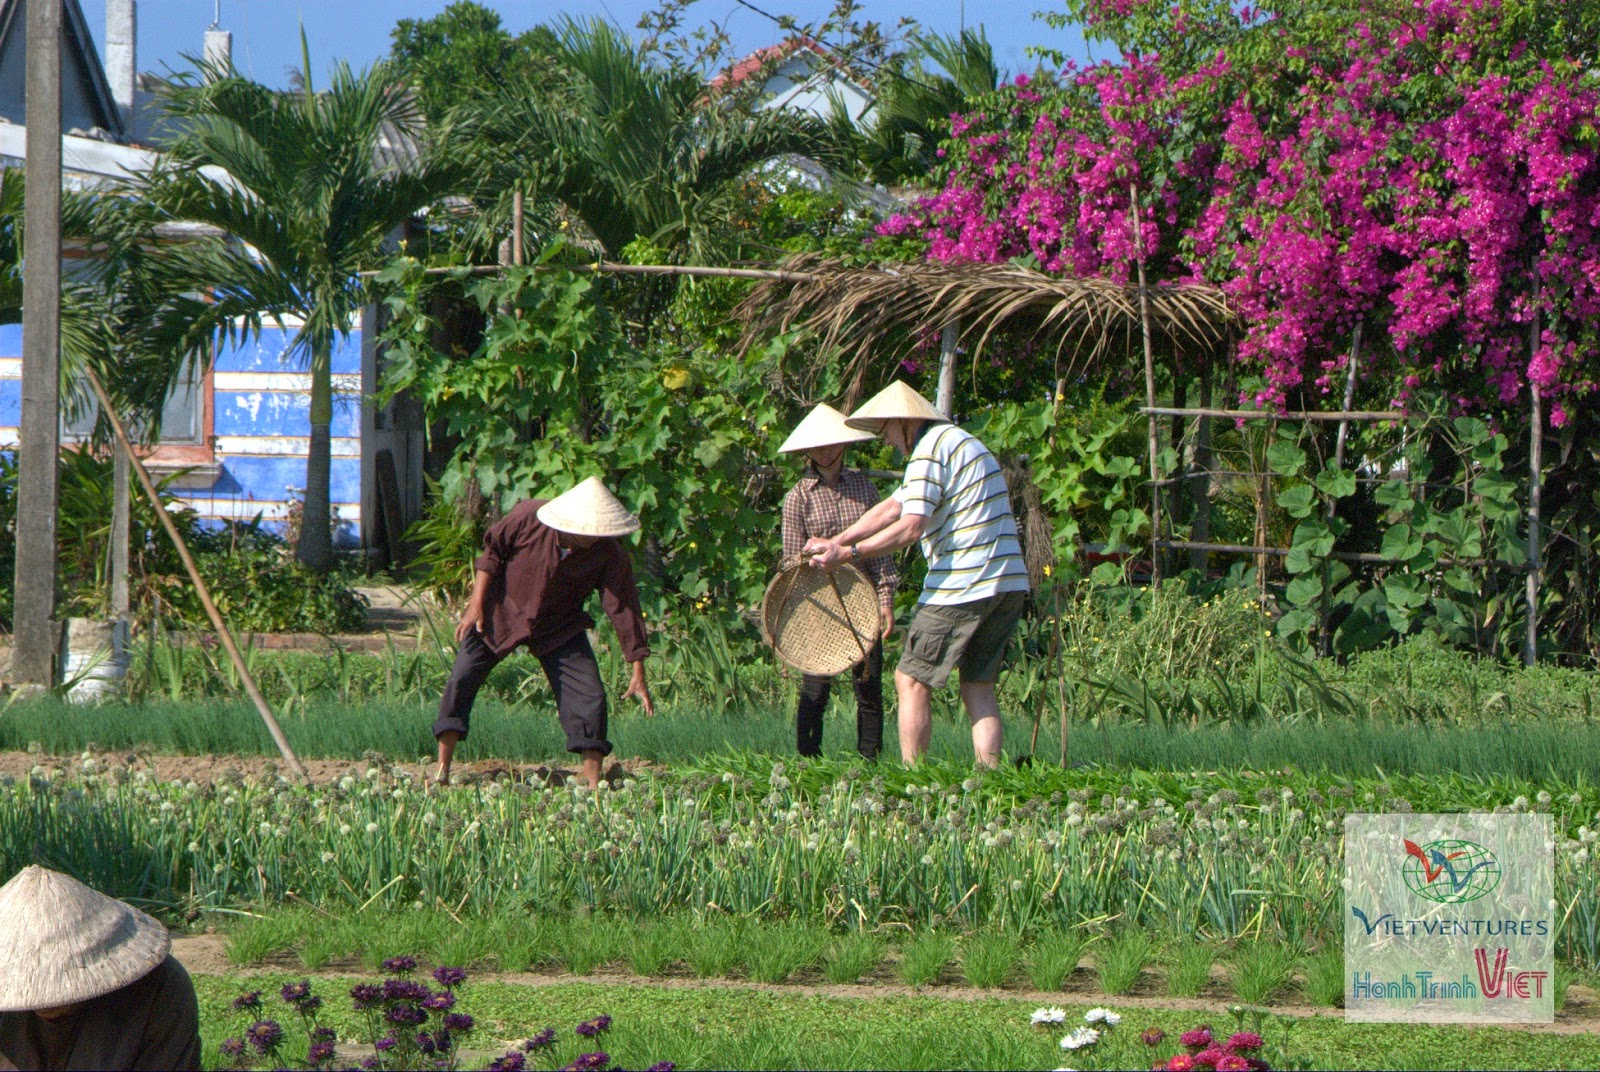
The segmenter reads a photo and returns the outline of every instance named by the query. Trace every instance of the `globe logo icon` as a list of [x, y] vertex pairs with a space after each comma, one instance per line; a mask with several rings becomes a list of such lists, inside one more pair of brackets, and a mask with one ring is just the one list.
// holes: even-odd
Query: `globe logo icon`
[[1501, 882], [1501, 870], [1497, 859], [1491, 851], [1478, 843], [1457, 839], [1442, 839], [1420, 846], [1409, 840], [1404, 841], [1406, 855], [1402, 867], [1402, 877], [1408, 889], [1424, 899], [1443, 904], [1456, 904], [1474, 901], [1493, 891]]

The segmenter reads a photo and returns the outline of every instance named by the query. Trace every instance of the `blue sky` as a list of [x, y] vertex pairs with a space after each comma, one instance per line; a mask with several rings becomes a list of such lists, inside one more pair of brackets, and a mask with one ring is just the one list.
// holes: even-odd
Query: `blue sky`
[[[235, 62], [242, 71], [263, 82], [282, 86], [289, 70], [300, 64], [299, 24], [303, 18], [315, 71], [320, 73], [332, 59], [344, 59], [359, 68], [387, 52], [390, 31], [399, 18], [428, 18], [449, 6], [447, 0], [221, 0], [221, 27], [233, 32]], [[1052, 6], [1050, 0], [921, 0], [864, 0], [865, 16], [892, 27], [902, 15], [913, 14], [922, 24], [940, 32], [955, 33], [963, 25], [983, 24], [1002, 66], [1012, 71], [1033, 67], [1022, 51], [1029, 44], [1049, 44], [1081, 60], [1091, 55], [1076, 31], [1055, 31], [1031, 16], [1036, 8]], [[181, 66], [183, 54], [199, 53], [203, 33], [213, 19], [214, 0], [139, 0], [138, 48], [141, 70], [160, 72], [166, 65]], [[562, 14], [606, 16], [632, 30], [642, 12], [656, 5], [646, 0], [494, 0], [485, 5], [499, 11], [507, 28], [515, 32]], [[733, 0], [702, 0], [691, 13], [701, 21], [727, 22], [737, 48], [745, 52], [782, 38], [779, 27]], [[831, 6], [827, 0], [750, 0], [757, 7], [774, 14], [790, 14], [806, 22], [819, 17]], [[105, 0], [79, 0], [103, 52]], [[1107, 54], [1102, 44], [1095, 56]]]

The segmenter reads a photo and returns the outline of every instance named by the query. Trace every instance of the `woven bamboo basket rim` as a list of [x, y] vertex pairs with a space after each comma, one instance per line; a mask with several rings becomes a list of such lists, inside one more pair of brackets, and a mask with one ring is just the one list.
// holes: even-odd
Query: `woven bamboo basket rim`
[[830, 571], [818, 570], [798, 561], [787, 562], [769, 584], [762, 600], [761, 623], [763, 637], [782, 661], [803, 673], [826, 675], [838, 674], [862, 662], [877, 640], [879, 624], [878, 598], [870, 579], [856, 566], [844, 563]]

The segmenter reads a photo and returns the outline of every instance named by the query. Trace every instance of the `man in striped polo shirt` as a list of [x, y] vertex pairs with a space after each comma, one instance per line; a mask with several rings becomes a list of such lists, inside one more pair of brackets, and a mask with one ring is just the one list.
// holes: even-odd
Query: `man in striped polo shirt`
[[903, 485], [835, 538], [809, 540], [804, 549], [812, 565], [827, 569], [841, 562], [888, 554], [920, 540], [928, 565], [924, 587], [895, 676], [899, 707], [898, 723], [903, 761], [912, 763], [926, 754], [931, 734], [931, 695], [959, 667], [961, 698], [971, 721], [975, 761], [990, 767], [999, 762], [1004, 734], [995, 689], [1007, 645], [1023, 612], [1030, 588], [1007, 488], [997, 460], [976, 437], [949, 422], [931, 403], [897, 380], [848, 418], [848, 426], [880, 434], [907, 459]]

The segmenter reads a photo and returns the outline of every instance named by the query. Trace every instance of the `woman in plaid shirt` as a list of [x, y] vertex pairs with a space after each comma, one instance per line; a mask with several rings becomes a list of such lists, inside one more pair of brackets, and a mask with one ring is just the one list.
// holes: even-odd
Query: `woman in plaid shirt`
[[[842, 465], [847, 444], [875, 438], [871, 434], [847, 428], [842, 413], [825, 404], [815, 407], [781, 446], [781, 453], [805, 453], [810, 463], [798, 483], [786, 494], [782, 509], [783, 560], [797, 559], [809, 538], [833, 538], [860, 519], [880, 498], [867, 475]], [[882, 642], [893, 630], [893, 598], [898, 576], [893, 558], [886, 556], [864, 560], [860, 566], [878, 590], [882, 638], [851, 672], [857, 700], [858, 751], [866, 760], [875, 760], [881, 748], [883, 725], [882, 674]], [[829, 676], [803, 675], [797, 713], [797, 748], [801, 755], [820, 755], [823, 719], [833, 682]]]

